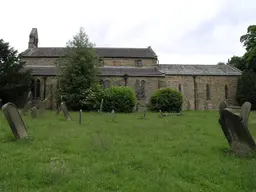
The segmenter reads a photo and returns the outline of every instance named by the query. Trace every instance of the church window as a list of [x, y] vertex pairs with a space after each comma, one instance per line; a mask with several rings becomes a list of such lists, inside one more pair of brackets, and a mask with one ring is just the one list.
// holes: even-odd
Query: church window
[[228, 88], [226, 84], [225, 87], [225, 99], [228, 99]]
[[178, 90], [181, 94], [181, 84], [179, 84], [178, 86]]
[[35, 94], [36, 92], [35, 97], [40, 97], [40, 80], [38, 79], [37, 78], [36, 83], [35, 90], [36, 88], [35, 92]]
[[210, 89], [210, 87], [208, 83], [206, 86], [206, 100], [211, 100]]
[[145, 80], [142, 80], [141, 83], [140, 87], [141, 99], [145, 99]]
[[142, 60], [135, 60], [135, 66], [138, 67], [142, 67]]

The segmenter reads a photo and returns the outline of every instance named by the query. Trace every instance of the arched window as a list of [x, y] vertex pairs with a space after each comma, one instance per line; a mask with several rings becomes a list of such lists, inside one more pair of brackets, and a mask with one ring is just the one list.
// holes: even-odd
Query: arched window
[[210, 89], [210, 87], [208, 83], [206, 86], [206, 100], [211, 100]]
[[181, 84], [179, 84], [178, 86], [178, 90], [181, 94]]
[[135, 83], [136, 97], [138, 99], [140, 99], [140, 83], [138, 79], [137, 79]]
[[226, 84], [225, 87], [225, 99], [228, 99], [228, 88]]
[[144, 99], [145, 99], [145, 80], [141, 80], [140, 91], [141, 94], [140, 95], [141, 97], [139, 98]]
[[36, 81], [36, 92], [35, 97], [40, 97], [40, 81], [38, 78]]
[[35, 97], [35, 80], [33, 78], [31, 81], [31, 88], [32, 96]]

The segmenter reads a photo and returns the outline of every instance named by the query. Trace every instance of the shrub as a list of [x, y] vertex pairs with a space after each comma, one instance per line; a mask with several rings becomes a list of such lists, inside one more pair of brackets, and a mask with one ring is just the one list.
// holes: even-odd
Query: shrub
[[161, 110], [163, 112], [180, 112], [181, 110], [183, 101], [181, 93], [177, 91], [170, 88], [164, 88], [157, 90], [151, 97], [149, 103], [149, 109], [152, 111], [157, 111]]
[[245, 70], [244, 72], [243, 70], [242, 76], [238, 79], [237, 86], [237, 92], [236, 96], [237, 102], [241, 105], [245, 102], [247, 101], [251, 103], [252, 105], [252, 109], [256, 109], [256, 73], [251, 70]]
[[113, 87], [105, 89], [104, 103], [103, 108], [104, 111], [110, 111], [114, 110], [117, 112], [132, 112], [135, 105], [136, 99], [135, 93], [132, 89], [128, 87], [121, 86], [119, 87]]

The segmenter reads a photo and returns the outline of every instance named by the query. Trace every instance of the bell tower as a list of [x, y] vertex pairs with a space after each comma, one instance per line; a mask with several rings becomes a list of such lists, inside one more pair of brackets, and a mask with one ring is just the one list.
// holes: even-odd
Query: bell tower
[[38, 46], [38, 35], [37, 28], [32, 28], [31, 33], [30, 31], [29, 39], [28, 48], [37, 48]]

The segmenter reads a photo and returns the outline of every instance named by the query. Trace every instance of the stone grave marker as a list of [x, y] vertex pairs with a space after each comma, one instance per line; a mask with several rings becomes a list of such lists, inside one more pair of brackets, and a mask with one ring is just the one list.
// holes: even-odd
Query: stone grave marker
[[46, 111], [47, 99], [42, 100], [44, 101], [40, 101], [39, 114], [39, 116], [42, 116], [45, 112]]
[[79, 114], [79, 124], [82, 124], [82, 109], [80, 109]]
[[243, 120], [244, 127], [248, 128], [248, 122], [251, 109], [251, 103], [249, 102], [245, 102], [242, 106], [241, 108], [240, 115]]
[[115, 110], [112, 110], [111, 113], [112, 121], [114, 121], [116, 117], [116, 115]]
[[103, 105], [104, 99], [101, 99], [100, 110], [99, 112], [102, 113]]
[[[57, 109], [56, 114], [58, 115], [60, 113], [61, 109], [61, 104]], [[60, 98], [62, 104], [63, 101], [63, 96], [61, 94]]]
[[68, 109], [67, 108], [65, 102], [62, 102], [61, 105], [61, 109], [66, 119], [66, 120], [71, 121], [71, 120]]
[[32, 106], [31, 112], [31, 116], [33, 119], [37, 118], [37, 109], [35, 105], [33, 108]]
[[[243, 112], [240, 113], [244, 114], [242, 116], [233, 112], [232, 111], [232, 110], [228, 108], [225, 102], [222, 102], [219, 107], [220, 115], [219, 119], [219, 123], [221, 126], [224, 134], [228, 142], [230, 147], [234, 153], [235, 154], [240, 156], [241, 155], [245, 155], [256, 148], [256, 145], [249, 131], [248, 127], [245, 126], [248, 125], [248, 116], [249, 112], [248, 109], [249, 105], [246, 103], [243, 104], [242, 108], [244, 108]], [[247, 119], [247, 122], [244, 121]]]
[[27, 115], [29, 111], [30, 110], [31, 110], [33, 104], [32, 101], [28, 101], [25, 106], [24, 105], [23, 112], [22, 111], [23, 115]]
[[28, 135], [26, 129], [26, 127], [15, 105], [14, 104], [9, 102], [2, 106], [2, 109], [6, 119], [7, 119], [9, 125], [16, 139], [22, 139], [27, 137]]

